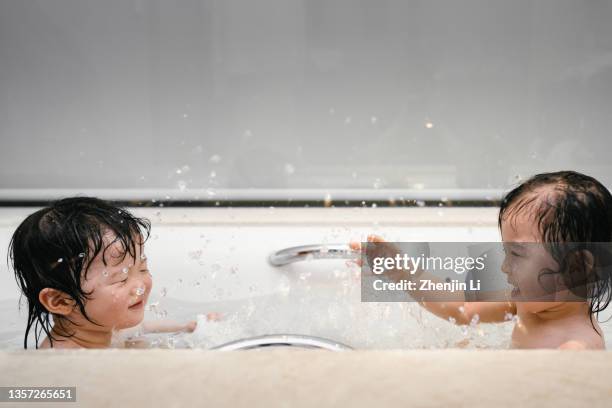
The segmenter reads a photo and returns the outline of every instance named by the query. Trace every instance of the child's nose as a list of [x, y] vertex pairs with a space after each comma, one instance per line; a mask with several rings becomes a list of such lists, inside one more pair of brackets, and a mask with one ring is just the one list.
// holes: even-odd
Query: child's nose
[[511, 270], [509, 264], [505, 258], [501, 266], [501, 270], [504, 274], [509, 275]]

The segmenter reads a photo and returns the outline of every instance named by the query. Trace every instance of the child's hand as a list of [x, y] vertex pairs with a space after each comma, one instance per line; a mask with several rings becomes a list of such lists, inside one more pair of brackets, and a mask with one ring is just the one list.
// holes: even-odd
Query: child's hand
[[[352, 250], [363, 252], [366, 251], [365, 255], [369, 264], [374, 258], [381, 257], [390, 257], [392, 258], [401, 253], [400, 249], [391, 243], [387, 242], [384, 238], [372, 234], [367, 237], [367, 242], [377, 243], [379, 245], [369, 245], [367, 249], [362, 247], [361, 242], [352, 241], [348, 244]], [[393, 269], [385, 271], [384, 275], [394, 281], [399, 281], [410, 277], [410, 270], [403, 270]], [[363, 266], [363, 256], [353, 262], [360, 266]], [[366, 272], [368, 275], [372, 275], [372, 271]]]
[[186, 323], [183, 331], [188, 332], [190, 333], [194, 331], [197, 325], [197, 322], [194, 320]]
[[206, 317], [207, 321], [218, 321], [222, 320], [222, 314], [217, 312], [211, 312], [207, 314], [206, 313]]
[[[207, 322], [216, 322], [222, 320], [222, 316], [220, 313], [216, 312], [211, 312], [204, 315], [206, 319]], [[197, 322], [195, 319], [194, 321], [190, 321], [187, 323], [185, 325], [184, 331], [192, 333], [196, 328], [197, 326]]]
[[[356, 251], [361, 252], [365, 249], [362, 246], [360, 241], [351, 241], [349, 242], [349, 246], [352, 250]], [[375, 235], [371, 234], [373, 235], [368, 235], [367, 240], [368, 242], [372, 242], [381, 243], [386, 242], [382, 237]], [[361, 255], [359, 258], [353, 261], [348, 261], [354, 263], [358, 265], [358, 266], [362, 266], [363, 262]], [[365, 254], [369, 257], [370, 257], [370, 254]]]

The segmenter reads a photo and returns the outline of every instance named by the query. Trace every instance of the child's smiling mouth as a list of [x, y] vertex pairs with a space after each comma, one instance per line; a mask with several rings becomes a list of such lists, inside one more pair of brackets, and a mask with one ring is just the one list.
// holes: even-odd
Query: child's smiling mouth
[[507, 283], [512, 286], [511, 295], [514, 298], [519, 296], [520, 294], [520, 290], [517, 284], [509, 280], [508, 279]]
[[135, 303], [128, 307], [128, 309], [138, 309], [144, 306], [144, 302], [143, 300], [139, 300], [139, 301]]

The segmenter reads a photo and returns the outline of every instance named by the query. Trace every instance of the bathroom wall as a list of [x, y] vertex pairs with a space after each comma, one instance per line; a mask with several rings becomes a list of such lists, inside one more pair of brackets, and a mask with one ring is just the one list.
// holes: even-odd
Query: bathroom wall
[[54, 0], [10, 1], [0, 1], [0, 189], [128, 189], [135, 197], [140, 189], [275, 189], [276, 197], [291, 196], [291, 188], [333, 191], [340, 188], [426, 190], [504, 189], [521, 178], [542, 170], [573, 169], [588, 172], [612, 186], [612, 173], [609, 162], [612, 94], [612, 4], [604, 1], [538, 0], [401, 1], [305, 0], [180, 0], [169, 2], [158, 0]]

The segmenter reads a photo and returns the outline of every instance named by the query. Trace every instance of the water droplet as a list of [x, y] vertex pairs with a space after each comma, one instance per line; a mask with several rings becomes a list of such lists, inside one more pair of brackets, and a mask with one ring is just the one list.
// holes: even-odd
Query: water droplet
[[279, 290], [281, 294], [281, 295], [286, 296], [289, 294], [291, 287], [290, 283], [288, 282], [284, 282], [279, 285]]
[[434, 126], [434, 124], [430, 121], [426, 121], [424, 125], [426, 129], [432, 129]]
[[462, 315], [465, 311], [465, 307], [463, 306], [459, 306], [458, 309], [458, 310]]
[[449, 317], [448, 320], [451, 324], [456, 324], [456, 319], [452, 317]]
[[122, 273], [127, 274], [129, 270], [129, 268], [125, 267], [123, 268], [122, 269]]
[[63, 262], [63, 258], [59, 258], [57, 261], [58, 263], [62, 263]]
[[201, 250], [193, 250], [195, 251], [190, 251], [188, 254], [191, 259], [198, 260], [202, 255], [203, 251]]
[[79, 253], [78, 255], [81, 259], [82, 258], [85, 256], [85, 253], [81, 252], [83, 253]]
[[374, 202], [371, 206], [371, 208], [377, 208], [377, 204], [375, 203]]
[[180, 174], [178, 175], [182, 174], [182, 169], [178, 168], [180, 169], [177, 169], [175, 170], [176, 174]]
[[142, 253], [141, 252], [140, 259], [142, 260], [146, 260], [147, 258], [146, 254]]
[[137, 296], [140, 296], [144, 294], [145, 292], [145, 288], [143, 287], [138, 287], [135, 292]]
[[331, 194], [327, 193], [326, 194], [324, 198], [324, 206], [326, 207], [330, 207], [332, 204], [332, 199]]
[[219, 154], [214, 154], [209, 158], [209, 162], [215, 164], [221, 162], [221, 156], [217, 155]]
[[510, 321], [513, 320], [514, 314], [510, 313], [511, 312], [506, 312], [504, 316], [504, 320], [506, 321]]
[[295, 168], [292, 164], [288, 163], [286, 163], [284, 168], [286, 173], [289, 175], [293, 174], [295, 172]]

